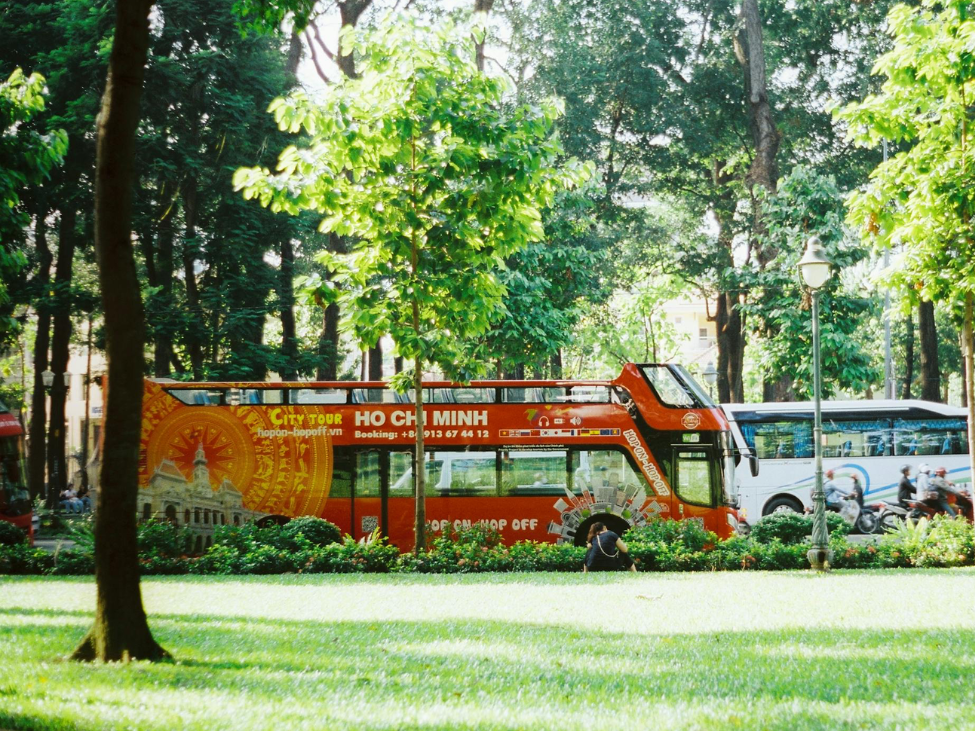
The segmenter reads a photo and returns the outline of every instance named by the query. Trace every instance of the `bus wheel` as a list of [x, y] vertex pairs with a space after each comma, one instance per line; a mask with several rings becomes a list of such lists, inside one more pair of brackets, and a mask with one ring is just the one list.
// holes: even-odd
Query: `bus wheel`
[[581, 523], [576, 531], [574, 539], [574, 545], [578, 547], [585, 547], [590, 526], [597, 522], [603, 522], [609, 530], [621, 536], [632, 526], [625, 520], [613, 514], [600, 514], [591, 516]]
[[777, 497], [769, 501], [765, 506], [763, 510], [763, 516], [769, 515], [775, 513], [790, 512], [803, 513], [803, 507], [800, 501], [794, 497]]

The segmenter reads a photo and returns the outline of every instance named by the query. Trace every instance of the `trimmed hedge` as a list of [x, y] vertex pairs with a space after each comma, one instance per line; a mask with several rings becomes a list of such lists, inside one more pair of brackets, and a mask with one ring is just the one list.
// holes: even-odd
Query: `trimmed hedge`
[[[432, 537], [423, 555], [402, 554], [382, 539], [358, 542], [348, 536], [337, 542], [338, 528], [320, 519], [306, 518], [281, 526], [219, 526], [214, 531], [215, 543], [201, 556], [193, 557], [182, 554], [189, 535], [169, 523], [149, 521], [139, 526], [139, 562], [144, 575], [175, 574], [388, 573], [453, 573], [559, 571], [581, 571], [585, 548], [524, 541], [506, 547], [497, 532], [480, 525]], [[812, 530], [806, 516], [779, 514], [761, 519], [750, 535], [721, 540], [697, 521], [655, 521], [629, 531], [623, 536], [640, 571], [794, 570], [807, 568], [808, 532]], [[972, 527], [962, 518], [936, 517], [930, 522], [924, 519], [885, 536], [876, 544], [850, 543], [842, 530], [832, 531], [830, 538], [835, 568], [951, 567], [975, 564], [975, 545]], [[77, 547], [51, 553], [30, 547], [25, 540], [0, 545], [0, 574], [88, 575], [95, 572], [90, 527], [76, 528]]]

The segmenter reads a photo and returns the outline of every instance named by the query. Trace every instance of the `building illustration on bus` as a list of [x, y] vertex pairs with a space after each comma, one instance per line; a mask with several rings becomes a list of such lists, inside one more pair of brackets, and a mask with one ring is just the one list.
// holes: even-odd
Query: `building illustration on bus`
[[[582, 544], [591, 523], [600, 520], [619, 532], [654, 518], [695, 519], [722, 536], [736, 531], [735, 456], [726, 417], [684, 368], [670, 364], [627, 364], [613, 380], [477, 381], [466, 385], [426, 381], [424, 427], [427, 518], [434, 532], [483, 522], [497, 529], [506, 542], [530, 540]], [[201, 527], [187, 501], [178, 502], [188, 483], [208, 486], [213, 495], [198, 494], [195, 499], [215, 501], [205, 532], [212, 532], [213, 520], [228, 522], [234, 513], [249, 520], [268, 515], [280, 520], [307, 514], [328, 519], [358, 540], [377, 529], [404, 551], [413, 544], [413, 443], [417, 428], [411, 394], [397, 394], [381, 382], [182, 383], [147, 380], [145, 385], [140, 463], [140, 505], [147, 506], [142, 517], [168, 519], [192, 529]], [[223, 508], [228, 495], [240, 495], [240, 508]], [[205, 468], [206, 480], [187, 478]]]

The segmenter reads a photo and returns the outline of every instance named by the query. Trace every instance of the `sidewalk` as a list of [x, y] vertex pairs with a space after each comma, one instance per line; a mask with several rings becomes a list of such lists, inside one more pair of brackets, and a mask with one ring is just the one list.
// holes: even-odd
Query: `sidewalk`
[[43, 549], [51, 553], [55, 552], [58, 548], [59, 543], [62, 549], [68, 549], [74, 547], [75, 541], [65, 538], [35, 538], [34, 543], [34, 547]]

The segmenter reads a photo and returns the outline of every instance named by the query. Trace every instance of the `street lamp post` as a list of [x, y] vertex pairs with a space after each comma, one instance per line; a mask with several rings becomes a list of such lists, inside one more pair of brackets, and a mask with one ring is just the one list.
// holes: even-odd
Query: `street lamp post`
[[831, 274], [831, 263], [826, 256], [825, 251], [819, 238], [814, 236], [808, 239], [806, 251], [798, 265], [804, 282], [811, 292], [812, 307], [813, 359], [814, 424], [815, 485], [812, 498], [814, 507], [813, 517], [812, 548], [808, 551], [807, 556], [812, 568], [822, 571], [828, 570], [833, 554], [828, 548], [828, 531], [826, 519], [825, 497], [823, 485], [822, 443], [821, 385], [820, 343], [819, 322], [819, 297], [821, 289], [829, 279]]
[[709, 388], [709, 394], [713, 399], [713, 388], [717, 381], [718, 373], [714, 365], [713, 361], [709, 361], [706, 366], [703, 372], [703, 377]]

